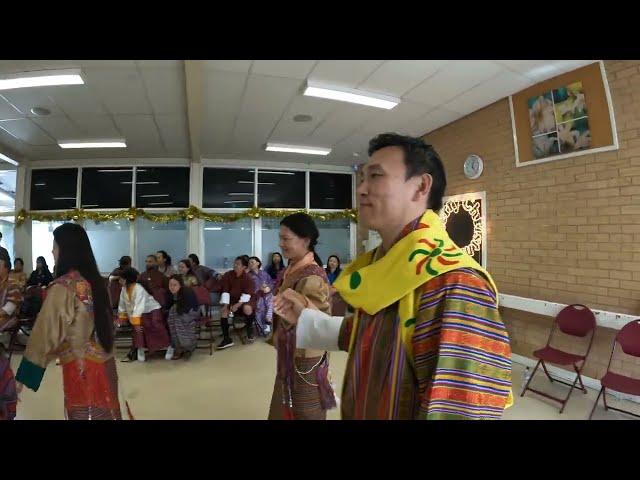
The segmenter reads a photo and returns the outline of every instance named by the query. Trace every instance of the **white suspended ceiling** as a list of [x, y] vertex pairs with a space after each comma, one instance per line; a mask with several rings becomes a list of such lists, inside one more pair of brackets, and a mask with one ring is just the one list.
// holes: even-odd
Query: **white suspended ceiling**
[[[264, 152], [266, 142], [332, 147], [332, 154], [317, 161], [324, 164], [352, 165], [365, 159], [368, 140], [377, 133], [392, 131], [414, 135], [422, 135], [540, 81], [594, 62], [590, 60], [513, 60], [509, 61], [457, 60], [212, 60], [197, 62], [202, 89], [188, 102], [184, 61], [153, 60], [31, 61], [0, 60], [0, 74], [46, 69], [81, 68], [86, 85], [29, 88], [0, 91], [0, 151], [13, 153], [35, 162], [81, 159], [118, 158], [190, 158], [192, 136], [203, 158], [308, 163], [316, 160], [303, 155]], [[306, 80], [400, 97], [402, 103], [393, 109], [387, 110], [303, 96], [302, 91]], [[87, 150], [72, 151], [59, 149], [58, 139], [126, 138], [127, 149]], [[199, 102], [200, 122], [190, 128], [188, 106], [194, 101]], [[43, 107], [52, 111], [48, 117], [37, 117], [29, 111], [34, 107]], [[293, 122], [293, 117], [300, 114], [312, 115], [312, 121], [304, 123]]]

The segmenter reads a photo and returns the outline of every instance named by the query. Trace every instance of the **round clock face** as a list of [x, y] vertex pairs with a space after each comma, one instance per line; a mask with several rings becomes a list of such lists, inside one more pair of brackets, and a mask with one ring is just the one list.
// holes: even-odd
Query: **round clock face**
[[482, 174], [483, 168], [483, 160], [477, 155], [471, 155], [467, 157], [464, 163], [464, 172], [466, 177], [470, 179], [477, 179]]

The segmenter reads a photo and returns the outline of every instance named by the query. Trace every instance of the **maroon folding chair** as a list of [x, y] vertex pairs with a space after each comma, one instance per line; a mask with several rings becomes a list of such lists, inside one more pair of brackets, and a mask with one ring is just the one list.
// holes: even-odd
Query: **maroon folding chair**
[[[200, 316], [197, 322], [197, 349], [209, 349], [209, 354], [212, 355], [214, 348], [214, 326], [211, 314], [212, 303], [209, 290], [202, 286], [195, 286], [197, 287], [192, 287], [199, 305], [204, 308], [204, 315]], [[207, 337], [201, 339], [201, 334], [203, 331], [208, 333]], [[201, 346], [200, 342], [205, 342], [205, 344]]]
[[[562, 413], [578, 381], [584, 394], [588, 393], [581, 379], [581, 373], [592, 346], [596, 325], [595, 317], [592, 311], [584, 305], [575, 304], [565, 307], [556, 317], [552, 329], [545, 347], [534, 352], [534, 356], [539, 359], [531, 375], [522, 392], [521, 397], [529, 390], [561, 404], [560, 414]], [[590, 334], [589, 344], [584, 355], [573, 354], [553, 347], [550, 344], [557, 327], [564, 334], [574, 337], [584, 338]], [[552, 396], [529, 386], [540, 364], [551, 383], [557, 382], [571, 387], [565, 399]], [[562, 366], [572, 366], [577, 376], [572, 384], [562, 380], [552, 378], [547, 370], [546, 363]]]
[[621, 350], [628, 355], [640, 358], [640, 320], [633, 320], [625, 325], [617, 334], [614, 339], [610, 358], [605, 375], [601, 379], [601, 389], [595, 402], [589, 418], [591, 420], [599, 401], [601, 395], [602, 396], [605, 410], [612, 410], [628, 414], [635, 417], [640, 418], [640, 415], [624, 410], [609, 406], [606, 402], [606, 389], [640, 397], [640, 380], [616, 373], [610, 371], [611, 363], [616, 352], [616, 346], [620, 345]]

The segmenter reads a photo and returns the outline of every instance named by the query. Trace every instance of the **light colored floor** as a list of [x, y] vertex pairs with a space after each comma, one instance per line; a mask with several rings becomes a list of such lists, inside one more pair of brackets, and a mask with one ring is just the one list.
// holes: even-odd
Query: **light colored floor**
[[[162, 356], [153, 358], [144, 363], [118, 363], [117, 368], [125, 392], [137, 419], [266, 419], [274, 382], [276, 358], [274, 349], [259, 339], [252, 345], [242, 345], [237, 342], [235, 347], [209, 355], [205, 350], [197, 351], [189, 361], [165, 361]], [[524, 366], [514, 364], [513, 376], [515, 400], [514, 406], [505, 412], [503, 418], [509, 420], [534, 419], [557, 420], [555, 419], [582, 420], [587, 418], [597, 393], [589, 388], [587, 396], [577, 390], [572, 396], [563, 415], [558, 415], [559, 405], [528, 391], [524, 398], [519, 397]], [[53, 363], [48, 367], [39, 392], [33, 392], [25, 387], [21, 395], [17, 419], [63, 419], [62, 370]], [[346, 352], [331, 353], [331, 372], [334, 385], [341, 386], [346, 359]], [[565, 395], [567, 387], [550, 383], [543, 375], [537, 374], [531, 386], [556, 395]], [[629, 419], [634, 418], [614, 412], [605, 412], [600, 405], [593, 419]], [[640, 404], [616, 401], [611, 396], [611, 405], [640, 412]], [[327, 415], [330, 420], [339, 420], [339, 409], [334, 409]], [[16, 370], [21, 357], [18, 353], [12, 360], [12, 367]], [[118, 350], [118, 357], [122, 359], [125, 350]]]

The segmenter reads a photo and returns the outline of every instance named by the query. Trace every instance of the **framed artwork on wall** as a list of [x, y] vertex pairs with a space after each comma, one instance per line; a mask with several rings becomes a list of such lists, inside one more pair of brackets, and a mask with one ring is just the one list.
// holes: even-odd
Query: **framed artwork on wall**
[[440, 217], [443, 222], [450, 237], [457, 245], [476, 260], [483, 267], [487, 268], [487, 243], [486, 220], [486, 193], [482, 191], [444, 197], [443, 202], [443, 207], [440, 212]]
[[618, 140], [609, 88], [603, 62], [600, 61], [561, 75], [537, 84], [509, 97], [516, 161], [517, 167], [564, 159], [582, 155], [618, 149]]

